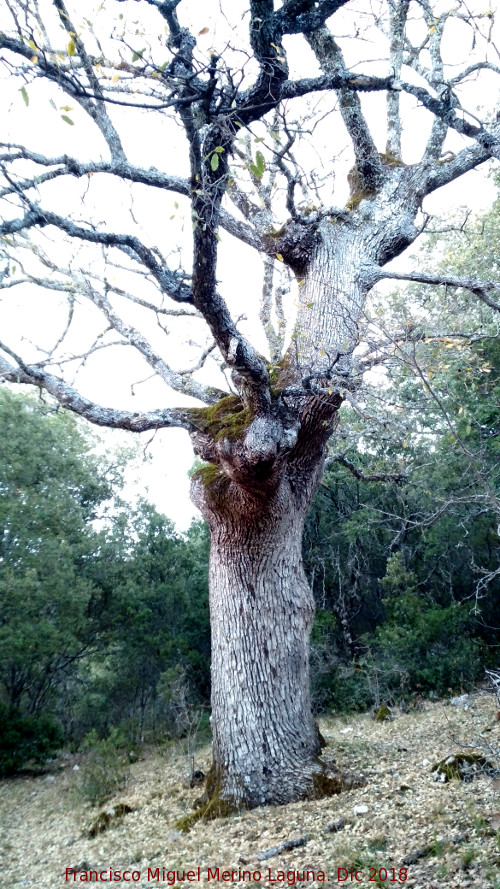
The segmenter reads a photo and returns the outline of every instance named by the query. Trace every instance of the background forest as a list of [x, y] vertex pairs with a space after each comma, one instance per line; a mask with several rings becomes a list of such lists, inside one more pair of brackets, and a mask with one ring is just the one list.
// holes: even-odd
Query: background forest
[[[410, 706], [422, 695], [440, 696], [471, 688], [498, 659], [500, 608], [499, 368], [498, 305], [456, 288], [436, 295], [417, 283], [388, 295], [373, 297], [364, 321], [363, 381], [355, 397], [347, 398], [322, 483], [309, 514], [304, 537], [304, 557], [318, 608], [312, 639], [312, 682], [315, 710], [361, 710], [393, 702]], [[87, 428], [70, 415], [36, 396], [26, 397], [0, 387], [0, 675], [0, 774], [8, 775], [47, 758], [64, 745], [86, 749], [196, 736], [208, 731], [210, 652], [207, 575], [208, 532], [201, 521], [183, 535], [146, 500], [132, 508], [121, 499], [123, 472], [130, 454], [116, 453], [104, 459]], [[418, 256], [421, 268], [437, 258], [457, 275], [499, 279], [500, 198], [481, 219], [448, 221], [427, 234], [427, 248]]]

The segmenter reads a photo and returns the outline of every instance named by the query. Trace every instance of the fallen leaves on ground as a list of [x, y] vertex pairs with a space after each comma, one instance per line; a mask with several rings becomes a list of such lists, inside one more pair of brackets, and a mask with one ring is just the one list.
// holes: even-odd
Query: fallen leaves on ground
[[[169, 879], [179, 888], [183, 871], [200, 871], [202, 884], [217, 885], [217, 879], [208, 880], [208, 869], [219, 869], [219, 882], [241, 882], [247, 885], [286, 887], [304, 871], [323, 873], [332, 885], [402, 886], [417, 889], [500, 889], [500, 844], [498, 778], [480, 772], [467, 781], [453, 780], [443, 783], [435, 780], [431, 765], [461, 751], [478, 752], [489, 758], [500, 750], [500, 732], [493, 695], [481, 692], [469, 697], [467, 710], [442, 702], [426, 702], [421, 712], [401, 714], [396, 709], [391, 720], [377, 724], [369, 714], [321, 720], [321, 730], [327, 742], [325, 757], [335, 757], [341, 769], [366, 776], [366, 784], [328, 799], [258, 809], [233, 817], [198, 823], [185, 835], [174, 828], [177, 821], [190, 812], [201, 789], [188, 787], [193, 767], [180, 745], [145, 751], [143, 757], [131, 766], [127, 785], [105, 808], [125, 806], [131, 809], [91, 839], [88, 832], [100, 811], [86, 806], [76, 794], [77, 775], [74, 756], [62, 757], [49, 775], [6, 780], [0, 784], [0, 831], [3, 837], [0, 853], [0, 882], [3, 889], [52, 889], [81, 883], [81, 873], [87, 870], [133, 872], [141, 877], [126, 882], [141, 889], [170, 882], [166, 872], [181, 871]], [[196, 754], [195, 767], [206, 772], [210, 763], [210, 751], [206, 747]], [[222, 880], [222, 870], [251, 873], [251, 878]], [[308, 841], [294, 847], [293, 840], [305, 837]], [[323, 883], [308, 876], [307, 886]], [[275, 883], [279, 871], [290, 875]], [[378, 881], [367, 882], [375, 870]], [[345, 878], [354, 872], [361, 879]], [[263, 858], [268, 849], [277, 853]]]

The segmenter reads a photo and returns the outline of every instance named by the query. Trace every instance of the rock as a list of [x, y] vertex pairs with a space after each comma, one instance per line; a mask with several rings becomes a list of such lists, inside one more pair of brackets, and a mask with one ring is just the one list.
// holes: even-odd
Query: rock
[[44, 779], [45, 782], [53, 782], [56, 780], [55, 776], [51, 775], [47, 775]]
[[353, 810], [355, 815], [360, 815], [367, 814], [369, 811], [369, 807], [366, 805], [360, 804], [362, 805], [359, 805], [355, 806]]
[[340, 734], [345, 734], [349, 733], [353, 731], [353, 728], [351, 727], [347, 727], [347, 728], [340, 730]]
[[189, 784], [190, 788], [194, 788], [193, 787], [203, 783], [205, 779], [205, 775], [203, 771], [198, 769], [193, 771], [190, 780]]
[[469, 694], [462, 694], [464, 695], [457, 696], [450, 699], [450, 705], [461, 708], [465, 711], [471, 709], [475, 709], [475, 706], [471, 700]]
[[100, 812], [92, 824], [89, 830], [89, 837], [93, 838], [106, 830], [111, 826], [113, 822], [123, 817], [127, 814], [132, 812], [133, 810], [130, 806], [124, 803], [119, 803]]
[[77, 764], [76, 763], [73, 767], [73, 771], [76, 772], [80, 770], [80, 766]]
[[432, 766], [432, 770], [435, 780], [445, 783], [453, 779], [458, 779], [464, 781], [471, 781], [478, 774], [485, 774], [492, 775], [496, 774], [495, 767], [484, 756], [477, 754], [457, 753], [446, 758], [436, 763]]
[[177, 830], [171, 830], [165, 839], [169, 842], [183, 838], [183, 834], [181, 831]]

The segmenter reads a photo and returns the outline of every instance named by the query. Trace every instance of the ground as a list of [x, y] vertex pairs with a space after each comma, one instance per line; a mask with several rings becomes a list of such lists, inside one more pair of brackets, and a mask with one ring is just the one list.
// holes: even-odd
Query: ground
[[[321, 720], [320, 727], [328, 743], [326, 757], [335, 756], [340, 768], [364, 777], [367, 783], [336, 797], [275, 808], [269, 807], [210, 822], [199, 822], [187, 833], [180, 832], [175, 824], [190, 811], [200, 789], [187, 786], [191, 768], [181, 744], [147, 752], [131, 766], [126, 788], [102, 808], [124, 803], [134, 809], [92, 839], [88, 832], [99, 811], [85, 804], [75, 793], [79, 772], [74, 769], [75, 757], [65, 757], [44, 776], [12, 779], [0, 784], [0, 885], [5, 889], [83, 885], [79, 874], [86, 869], [104, 871], [101, 884], [109, 879], [109, 871], [132, 872], [125, 884], [145, 888], [168, 883], [167, 871], [182, 871], [170, 879], [179, 888], [183, 871], [194, 871], [193, 882], [207, 884], [211, 868], [211, 883], [238, 882], [238, 872], [223, 880], [223, 870], [240, 871], [245, 885], [270, 886], [283, 870], [286, 880], [272, 884], [278, 889], [299, 878], [290, 871], [315, 871], [316, 885], [321, 886], [321, 873], [333, 886], [376, 885], [421, 889], [500, 889], [500, 778], [481, 773], [469, 781], [440, 782], [432, 772], [432, 765], [476, 741], [482, 754], [494, 760], [500, 749], [500, 729], [494, 697], [483, 691], [469, 697], [463, 706], [442, 702], [424, 702], [422, 710], [403, 714], [396, 710], [390, 721], [376, 723], [370, 714]], [[303, 846], [263, 856], [281, 843], [305, 837]], [[209, 748], [198, 750], [194, 767], [206, 770], [209, 763]], [[77, 870], [66, 882], [66, 867]], [[306, 885], [313, 885], [314, 876], [309, 872]]]

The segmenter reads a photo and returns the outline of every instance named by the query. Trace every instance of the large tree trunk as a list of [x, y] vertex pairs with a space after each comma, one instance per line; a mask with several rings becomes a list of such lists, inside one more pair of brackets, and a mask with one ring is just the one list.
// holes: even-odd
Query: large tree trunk
[[268, 477], [244, 483], [230, 478], [223, 470], [211, 466], [194, 476], [193, 498], [206, 517], [211, 529], [210, 594], [212, 641], [212, 698], [213, 766], [207, 791], [237, 808], [283, 803], [316, 796], [338, 789], [339, 779], [320, 762], [320, 735], [312, 715], [309, 685], [309, 639], [314, 613], [314, 601], [302, 565], [302, 531], [307, 510], [322, 473], [324, 443], [331, 427], [326, 420], [315, 443], [309, 439], [310, 452], [306, 461], [299, 443], [290, 458], [275, 466]]
[[212, 637], [212, 706], [214, 766], [222, 780], [223, 794], [237, 804], [255, 805], [287, 802], [311, 791], [311, 765], [319, 753], [318, 733], [311, 714], [309, 679], [308, 646], [314, 611], [314, 602], [302, 567], [301, 550], [304, 511], [296, 506], [284, 482], [277, 493], [266, 503], [255, 502], [246, 514], [239, 511], [213, 521], [210, 578]]

